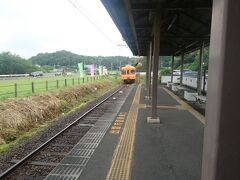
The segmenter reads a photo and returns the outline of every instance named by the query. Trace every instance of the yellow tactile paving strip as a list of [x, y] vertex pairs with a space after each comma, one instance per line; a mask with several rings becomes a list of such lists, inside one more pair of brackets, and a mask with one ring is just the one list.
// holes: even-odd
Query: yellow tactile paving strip
[[125, 126], [122, 133], [120, 140], [115, 150], [111, 164], [111, 166], [107, 175], [106, 180], [128, 180], [130, 176], [131, 165], [133, 152], [135, 136], [136, 124], [137, 116], [139, 107], [140, 93], [141, 89], [141, 85], [139, 85], [136, 91], [136, 93], [132, 104], [127, 117]]
[[205, 124], [205, 120], [206, 121], [204, 116], [198, 112], [185, 102], [182, 100], [177, 96], [165, 88], [162, 88], [172, 97], [180, 104], [181, 104], [183, 110], [184, 109], [188, 111], [200, 121], [204, 124]]
[[119, 134], [122, 126], [124, 122], [126, 114], [126, 112], [120, 112], [112, 126], [109, 132], [109, 134]]

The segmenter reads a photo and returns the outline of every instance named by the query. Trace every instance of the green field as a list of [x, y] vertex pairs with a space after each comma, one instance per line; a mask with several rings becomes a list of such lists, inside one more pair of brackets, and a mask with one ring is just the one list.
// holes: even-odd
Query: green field
[[69, 87], [76, 86], [80, 85], [84, 83], [88, 83], [102, 79], [101, 77], [97, 76], [93, 78], [86, 76], [84, 78], [80, 78], [77, 76], [58, 76], [56, 77], [26, 77], [7, 80], [0, 80], [0, 100], [4, 100], [10, 98], [26, 96], [30, 96], [30, 95], [42, 92], [50, 91]]

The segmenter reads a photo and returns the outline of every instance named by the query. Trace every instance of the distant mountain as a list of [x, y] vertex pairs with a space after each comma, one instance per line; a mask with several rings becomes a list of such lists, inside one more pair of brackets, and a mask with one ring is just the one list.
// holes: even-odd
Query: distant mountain
[[[136, 59], [127, 57], [119, 56], [103, 57], [105, 56], [87, 56], [79, 55], [63, 50], [52, 53], [41, 53], [28, 59], [29, 60], [24, 59], [17, 55], [13, 54], [9, 52], [4, 52], [0, 53], [0, 74], [17, 74], [30, 73], [34, 71], [38, 71], [40, 70], [44, 72], [48, 72], [52, 70], [53, 66], [58, 67], [66, 67], [74, 69], [77, 69], [77, 63], [83, 63], [87, 65], [92, 64], [105, 66], [109, 69], [115, 70], [124, 65], [129, 64], [133, 65], [136, 64]], [[195, 51], [195, 52], [185, 55], [184, 62], [184, 68], [189, 69], [195, 71], [198, 69], [199, 55], [199, 51]], [[171, 57], [164, 56], [160, 58], [160, 64], [159, 64], [161, 68], [167, 67], [171, 67]], [[208, 65], [209, 57], [209, 48], [205, 48], [204, 55], [204, 59], [205, 65]], [[180, 57], [175, 57], [174, 69], [179, 69], [181, 62]], [[145, 71], [146, 65], [146, 57], [143, 57], [142, 64], [143, 65], [140, 71]], [[37, 64], [41, 66], [41, 67], [34, 66]]]
[[58, 51], [53, 53], [41, 53], [35, 56], [34, 56], [29, 59], [33, 64], [37, 64], [42, 66], [49, 65], [47, 66], [63, 67], [63, 66], [71, 68], [77, 68], [77, 64], [79, 63], [90, 64], [101, 65], [105, 66], [109, 69], [116, 69], [120, 66], [131, 63], [132, 59], [128, 58], [130, 57], [116, 56], [105, 57], [103, 56], [87, 56], [79, 55], [63, 50], [62, 51]]

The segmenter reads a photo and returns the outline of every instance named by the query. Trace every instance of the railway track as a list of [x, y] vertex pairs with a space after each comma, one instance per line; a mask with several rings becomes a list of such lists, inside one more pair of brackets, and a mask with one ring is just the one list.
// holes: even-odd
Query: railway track
[[[79, 117], [65, 127], [34, 150], [21, 159], [11, 159], [10, 161], [13, 165], [5, 171], [0, 175], [0, 179], [44, 179], [58, 164], [72, 149], [98, 120], [107, 110], [113, 106], [115, 101], [121, 94], [117, 92], [124, 88], [129, 88], [126, 86], [121, 86], [113, 92], [109, 94], [105, 97], [99, 102], [89, 109]], [[114, 96], [116, 98], [110, 98]]]

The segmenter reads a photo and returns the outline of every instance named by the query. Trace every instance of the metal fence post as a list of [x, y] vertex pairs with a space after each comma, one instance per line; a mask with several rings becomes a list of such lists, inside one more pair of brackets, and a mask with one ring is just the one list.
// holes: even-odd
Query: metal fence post
[[48, 81], [46, 79], [46, 91], [48, 91]]
[[31, 83], [32, 89], [32, 93], [36, 92], [35, 91], [34, 86], [34, 82]]
[[80, 79], [78, 77], [78, 86], [80, 83]]
[[72, 84], [74, 87], [74, 77], [72, 80]]
[[67, 87], [67, 79], [65, 79], [65, 87]]
[[84, 84], [84, 77], [82, 79]]
[[17, 96], [17, 83], [15, 83], [14, 86], [14, 92], [16, 98]]
[[59, 82], [60, 81], [56, 80], [56, 84], [57, 90], [59, 87]]

